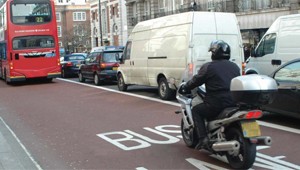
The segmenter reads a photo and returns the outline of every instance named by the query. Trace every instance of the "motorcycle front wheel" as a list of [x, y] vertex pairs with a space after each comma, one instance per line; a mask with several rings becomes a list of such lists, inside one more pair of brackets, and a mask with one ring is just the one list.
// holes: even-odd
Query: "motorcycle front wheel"
[[188, 129], [190, 130], [186, 129], [185, 130], [183, 118], [181, 121], [181, 131], [183, 139], [186, 145], [187, 146], [191, 148], [194, 148], [198, 143], [198, 139], [196, 131], [195, 132], [194, 128]]
[[226, 131], [226, 139], [227, 141], [234, 140], [238, 141], [240, 144], [240, 149], [238, 153], [234, 153], [227, 152], [226, 155], [228, 161], [231, 167], [232, 167], [235, 169], [248, 169], [252, 167], [255, 160], [256, 154], [256, 144], [250, 143], [249, 139], [244, 138], [244, 137], [240, 129], [235, 127], [232, 127]]

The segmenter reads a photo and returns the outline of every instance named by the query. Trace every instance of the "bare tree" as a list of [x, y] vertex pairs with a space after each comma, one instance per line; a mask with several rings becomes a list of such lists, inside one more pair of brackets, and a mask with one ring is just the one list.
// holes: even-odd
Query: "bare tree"
[[72, 52], [82, 52], [89, 51], [91, 48], [91, 33], [90, 24], [85, 23], [87, 22], [82, 22], [80, 23], [76, 23], [76, 25], [74, 24], [72, 29], [67, 30], [63, 31], [62, 37], [62, 41], [63, 45], [67, 51]]

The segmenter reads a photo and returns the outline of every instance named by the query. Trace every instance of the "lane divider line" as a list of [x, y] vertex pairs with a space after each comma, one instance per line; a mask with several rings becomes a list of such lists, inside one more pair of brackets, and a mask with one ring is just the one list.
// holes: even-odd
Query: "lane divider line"
[[25, 152], [30, 159], [36, 167], [38, 170], [43, 170], [41, 167], [35, 160], [30, 153], [23, 144], [12, 130], [6, 123], [2, 118], [3, 117], [0, 117], [0, 121], [2, 121], [5, 126], [16, 140], [19, 144], [21, 147]]
[[[171, 101], [166, 101], [159, 99], [149, 97], [135, 94], [129, 93], [107, 88], [105, 87], [97, 86], [89, 84], [77, 82], [72, 80], [65, 79], [59, 78], [55, 78], [62, 81], [63, 81], [72, 83], [89, 87], [100, 89], [112, 92], [126, 95], [135, 97], [152, 101], [159, 102], [161, 103], [179, 107], [182, 106], [178, 103], [170, 102]], [[259, 124], [263, 126], [268, 127], [275, 129], [281, 130], [293, 133], [300, 134], [300, 130], [298, 129], [288, 127], [271, 123], [266, 122], [262, 121], [258, 121]]]

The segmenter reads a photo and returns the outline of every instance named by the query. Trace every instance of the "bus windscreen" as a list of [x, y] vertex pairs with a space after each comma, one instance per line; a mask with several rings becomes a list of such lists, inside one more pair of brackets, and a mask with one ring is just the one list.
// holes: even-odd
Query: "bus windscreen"
[[48, 22], [52, 21], [51, 20], [51, 8], [50, 3], [43, 3], [27, 4], [29, 3], [22, 4], [16, 3], [12, 3], [11, 6], [12, 22], [15, 24], [40, 24]]
[[13, 39], [13, 49], [16, 50], [24, 49], [41, 48], [53, 48], [55, 44], [54, 43], [54, 38], [51, 36], [27, 36], [23, 37], [17, 37]]

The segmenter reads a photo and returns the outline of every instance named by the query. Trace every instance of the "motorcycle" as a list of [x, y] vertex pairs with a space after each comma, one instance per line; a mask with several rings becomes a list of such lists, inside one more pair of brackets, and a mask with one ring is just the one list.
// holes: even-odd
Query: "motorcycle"
[[[259, 125], [256, 120], [262, 117], [263, 113], [260, 109], [261, 106], [272, 102], [277, 90], [277, 85], [274, 79], [267, 76], [259, 75], [244, 75], [232, 79], [230, 89], [232, 95], [237, 104], [236, 107], [225, 108], [214, 120], [206, 120], [207, 134], [208, 141], [202, 148], [213, 154], [223, 156], [225, 155], [230, 166], [235, 169], [247, 169], [252, 167], [256, 156], [256, 146], [261, 145], [271, 146], [272, 140], [270, 136], [261, 136], [261, 133]], [[179, 93], [182, 91], [182, 87], [185, 82], [182, 82], [177, 91], [176, 97], [181, 105], [181, 110], [176, 112], [177, 114], [182, 113], [181, 130], [183, 139], [187, 147], [194, 148], [198, 143], [198, 139], [194, 124], [194, 121], [192, 115], [192, 111], [193, 100], [197, 98], [203, 101], [205, 94], [205, 89], [202, 85], [197, 89], [196, 96], [190, 93], [188, 94]]]

